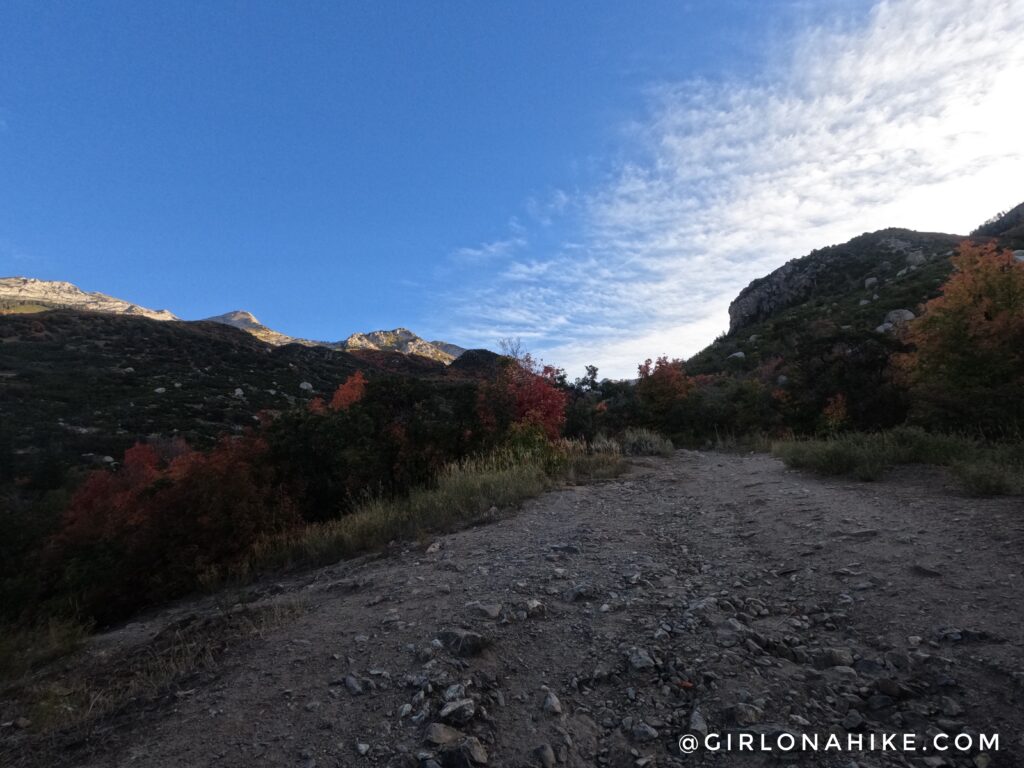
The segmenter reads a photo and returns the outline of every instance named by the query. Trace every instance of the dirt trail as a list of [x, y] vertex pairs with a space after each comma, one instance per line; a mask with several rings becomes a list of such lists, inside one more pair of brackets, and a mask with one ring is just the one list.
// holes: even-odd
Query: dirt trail
[[[150, 705], [130, 707], [79, 742], [48, 741], [3, 729], [0, 753], [14, 765], [164, 766], [473, 766], [626, 766], [775, 764], [776, 756], [747, 753], [681, 755], [676, 742], [688, 731], [755, 734], [935, 732], [1000, 734], [1000, 751], [951, 757], [889, 753], [788, 755], [782, 759], [815, 766], [948, 765], [1023, 766], [1024, 512], [1020, 499], [976, 500], [958, 495], [937, 471], [911, 470], [875, 484], [822, 480], [787, 470], [772, 457], [678, 451], [671, 459], [642, 459], [620, 480], [554, 491], [526, 504], [515, 516], [378, 558], [344, 564], [250, 591], [259, 603], [302, 599], [306, 611], [221, 658], [218, 667]], [[98, 640], [92, 653], [115, 653], [183, 615], [182, 607]]]

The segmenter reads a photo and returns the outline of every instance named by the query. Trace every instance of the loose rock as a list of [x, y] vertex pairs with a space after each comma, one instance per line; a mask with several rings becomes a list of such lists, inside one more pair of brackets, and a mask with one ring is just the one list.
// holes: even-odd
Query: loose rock
[[476, 715], [476, 707], [475, 702], [471, 699], [467, 698], [447, 703], [441, 710], [440, 715], [441, 719], [447, 722], [458, 724], [464, 724], [470, 721]]
[[470, 657], [478, 655], [490, 644], [485, 637], [478, 633], [461, 629], [449, 629], [440, 632], [439, 639], [445, 648], [461, 657]]

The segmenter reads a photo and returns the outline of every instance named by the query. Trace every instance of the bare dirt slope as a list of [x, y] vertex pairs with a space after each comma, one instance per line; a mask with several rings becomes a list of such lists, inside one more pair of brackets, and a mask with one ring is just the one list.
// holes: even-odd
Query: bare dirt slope
[[[82, 731], [46, 739], [6, 727], [0, 733], [0, 761], [12, 765], [147, 766], [433, 766], [437, 765], [544, 766], [760, 765], [774, 758], [754, 754], [680, 755], [676, 741], [690, 730], [761, 733], [930, 731], [1000, 733], [1001, 751], [954, 758], [892, 754], [805, 755], [799, 764], [833, 766], [917, 765], [1014, 766], [1022, 763], [1024, 510], [1020, 499], [976, 500], [957, 495], [938, 472], [914, 470], [875, 484], [822, 480], [787, 470], [773, 458], [679, 451], [671, 459], [644, 459], [619, 480], [547, 493], [510, 518], [363, 561], [347, 563], [248, 591], [253, 605], [300, 600], [305, 610], [220, 655], [217, 664], [154, 699], [136, 703]], [[115, 659], [171, 622], [211, 609], [209, 601], [179, 608], [97, 639], [90, 653]]]

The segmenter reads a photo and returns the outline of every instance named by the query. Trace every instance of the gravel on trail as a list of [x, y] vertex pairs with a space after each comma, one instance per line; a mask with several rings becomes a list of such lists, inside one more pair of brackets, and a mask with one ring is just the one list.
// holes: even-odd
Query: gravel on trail
[[[1024, 509], [1019, 498], [977, 500], [960, 495], [939, 469], [903, 468], [881, 483], [824, 480], [789, 470], [770, 456], [678, 451], [671, 458], [638, 459], [620, 479], [551, 491], [496, 522], [242, 590], [255, 603], [302, 599], [305, 610], [220, 658], [215, 670], [163, 697], [101, 719], [83, 738], [45, 738], [9, 726], [0, 731], [0, 762], [19, 765], [245, 767], [419, 766], [736, 766], [796, 764], [847, 768], [898, 765], [983, 767], [1024, 765], [1024, 652]], [[850, 735], [916, 733], [923, 744], [935, 734], [1000, 734], [999, 751], [772, 753], [727, 751], [682, 754], [678, 741], [686, 734], [752, 735], [776, 745], [782, 734]], [[172, 608], [95, 639], [89, 654], [109, 654], [149, 636], [183, 612], [209, 610], [210, 599]]]

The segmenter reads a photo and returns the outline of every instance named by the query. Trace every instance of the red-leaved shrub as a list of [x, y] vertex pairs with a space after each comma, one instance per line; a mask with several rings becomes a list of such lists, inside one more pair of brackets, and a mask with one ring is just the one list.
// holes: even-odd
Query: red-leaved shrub
[[566, 419], [567, 393], [558, 387], [557, 381], [562, 371], [552, 366], [536, 364], [530, 355], [526, 354], [506, 365], [495, 380], [480, 388], [478, 417], [484, 429], [492, 432], [499, 431], [505, 426], [517, 425], [538, 427], [550, 439], [556, 439], [561, 435]]
[[51, 578], [89, 614], [101, 620], [116, 618], [141, 605], [175, 596], [196, 588], [202, 578], [243, 558], [257, 540], [296, 524], [297, 518], [291, 501], [276, 485], [266, 459], [267, 445], [255, 435], [238, 438], [225, 438], [209, 452], [186, 451], [167, 461], [162, 459], [153, 447], [141, 443], [127, 450], [122, 465], [118, 471], [99, 470], [91, 473], [73, 496], [59, 530], [48, 547], [47, 562]]

